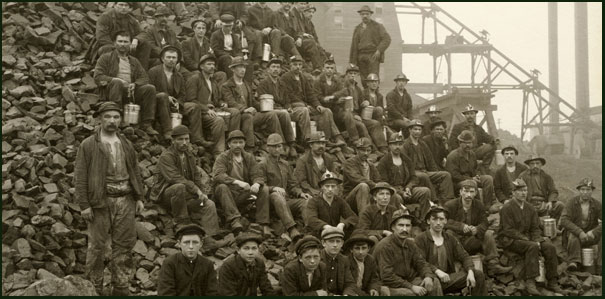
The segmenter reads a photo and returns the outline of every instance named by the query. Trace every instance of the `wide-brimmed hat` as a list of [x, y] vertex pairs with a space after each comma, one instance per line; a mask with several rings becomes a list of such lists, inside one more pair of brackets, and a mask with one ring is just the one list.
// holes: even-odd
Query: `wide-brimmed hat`
[[190, 134], [189, 128], [183, 125], [180, 125], [172, 129], [171, 136], [178, 136], [188, 134]]
[[172, 14], [172, 12], [169, 8], [165, 6], [161, 6], [155, 11], [154, 16], [154, 17], [163, 16], [168, 16]]
[[100, 104], [97, 110], [93, 115], [95, 117], [99, 116], [100, 115], [104, 112], [109, 111], [117, 111], [121, 114], [122, 114], [122, 110], [120, 106], [116, 103], [112, 101], [108, 101]]
[[343, 180], [336, 174], [332, 172], [328, 171], [326, 171], [321, 177], [319, 182], [318, 183], [318, 184], [320, 187], [328, 181], [333, 180], [337, 181], [338, 183], [342, 183]]
[[469, 112], [473, 112], [478, 113], [478, 110], [474, 108], [471, 104], [468, 104], [461, 113], [464, 114]]
[[546, 164], [546, 160], [542, 157], [538, 155], [531, 154], [528, 158], [528, 159], [523, 162], [528, 165], [529, 165], [530, 162], [535, 161], [540, 161], [542, 165], [544, 165]]
[[357, 231], [352, 234], [350, 238], [346, 240], [343, 246], [344, 251], [348, 250], [356, 244], [361, 243], [367, 243], [369, 248], [375, 245], [375, 241], [367, 237], [366, 234], [365, 234], [361, 232]]
[[308, 248], [317, 248], [321, 249], [323, 246], [321, 245], [321, 241], [317, 238], [311, 235], [306, 235], [296, 243], [295, 247], [295, 251], [298, 256], [300, 256], [303, 251]]
[[390, 226], [392, 226], [395, 222], [401, 218], [403, 218], [410, 219], [413, 225], [416, 221], [417, 220], [414, 216], [409, 213], [409, 210], [397, 209], [399, 210], [394, 211], [392, 216], [391, 219]]
[[592, 179], [588, 178], [583, 178], [579, 183], [576, 188], [577, 189], [579, 190], [582, 187], [591, 187], [593, 190], [596, 189], [596, 188]]
[[365, 12], [370, 12], [372, 14], [374, 13], [370, 8], [368, 5], [364, 5], [357, 11], [358, 13]]
[[469, 130], [463, 130], [457, 137], [458, 141], [465, 142], [472, 142], [474, 141], [474, 137], [471, 131]]
[[172, 45], [165, 45], [161, 50], [160, 55], [159, 57], [161, 62], [163, 63], [163, 59], [165, 52], [170, 51], [175, 51], [177, 54], [177, 63], [181, 61], [182, 59], [182, 51], [178, 48]]
[[235, 131], [230, 132], [227, 139], [227, 142], [231, 141], [230, 140], [239, 138], [240, 139], [244, 139], [245, 141], [245, 136], [243, 132], [239, 130], [235, 130]]
[[408, 77], [404, 74], [402, 73], [398, 75], [394, 78], [394, 81], [398, 81], [402, 80], [405, 81], [409, 81]]
[[238, 66], [246, 66], [247, 64], [247, 63], [242, 56], [238, 56], [233, 58], [230, 65], [229, 64], [229, 68], [232, 68]]
[[517, 149], [512, 145], [509, 145], [505, 147], [501, 149], [501, 151], [502, 155], [505, 151], [509, 151], [511, 150], [515, 152], [515, 155], [518, 155], [519, 153]]
[[255, 233], [251, 232], [245, 232], [238, 235], [235, 240], [237, 246], [240, 247], [244, 244], [249, 241], [253, 241], [260, 245], [263, 241], [263, 238], [259, 235]]
[[280, 144], [283, 144], [284, 142], [282, 138], [279, 134], [275, 133], [272, 134], [268, 136], [266, 145], [268, 146], [272, 146]]
[[378, 191], [382, 189], [384, 189], [390, 191], [391, 195], [391, 196], [395, 193], [395, 189], [389, 184], [386, 182], [380, 182], [376, 184], [370, 191], [371, 194], [375, 194]]
[[309, 144], [318, 142], [327, 143], [327, 138], [326, 140], [325, 135], [321, 134], [318, 132], [314, 132], [313, 134], [312, 132], [306, 142]]
[[196, 224], [188, 224], [179, 228], [175, 234], [176, 240], [180, 239], [183, 235], [198, 235], [203, 238], [206, 234], [205, 230], [200, 226]]

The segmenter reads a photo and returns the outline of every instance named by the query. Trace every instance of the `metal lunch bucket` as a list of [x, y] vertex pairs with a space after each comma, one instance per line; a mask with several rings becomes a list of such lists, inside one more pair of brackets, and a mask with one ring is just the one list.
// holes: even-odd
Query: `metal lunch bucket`
[[366, 106], [368, 107], [364, 107], [361, 112], [361, 118], [365, 120], [371, 120], [373, 115], [374, 107], [372, 106]]
[[310, 133], [313, 134], [317, 132], [317, 125], [316, 121], [310, 121]]
[[344, 97], [344, 110], [347, 111], [353, 111], [354, 109], [354, 100], [352, 96], [346, 96], [348, 97]]
[[268, 94], [264, 94], [259, 96], [260, 104], [260, 111], [263, 112], [273, 111], [274, 104], [273, 95]]
[[476, 270], [480, 270], [483, 271], [483, 268], [482, 259], [480, 255], [474, 255], [470, 257], [474, 265], [474, 267]]
[[179, 113], [179, 107], [177, 103], [176, 105], [176, 109], [177, 111], [173, 113], [170, 113], [172, 129], [182, 124], [182, 121], [183, 115]]
[[263, 47], [263, 51], [262, 60], [266, 62], [268, 62], [270, 60], [271, 52], [271, 48], [270, 44], [264, 43]]
[[538, 262], [539, 264], [539, 276], [538, 276], [534, 279], [538, 282], [546, 282], [545, 269], [544, 261], [543, 258], [540, 258]]
[[544, 231], [544, 235], [547, 237], [556, 237], [556, 219], [552, 218], [548, 218], [543, 220]]
[[594, 265], [595, 255], [595, 250], [592, 248], [583, 248], [582, 251], [582, 265], [586, 267], [589, 267]]
[[138, 124], [140, 108], [140, 106], [136, 104], [129, 103], [124, 105], [124, 122], [129, 125]]
[[225, 125], [224, 124], [225, 131], [228, 131], [230, 122], [231, 113], [227, 111], [220, 111], [216, 112], [216, 114], [217, 116], [223, 118]]
[[296, 133], [297, 134], [296, 122], [292, 121], [291, 120], [291, 125], [293, 133], [293, 138], [296, 139], [297, 137]]

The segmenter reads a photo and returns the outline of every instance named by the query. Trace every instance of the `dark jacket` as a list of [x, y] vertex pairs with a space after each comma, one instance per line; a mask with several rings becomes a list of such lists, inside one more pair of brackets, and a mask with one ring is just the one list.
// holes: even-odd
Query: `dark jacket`
[[367, 88], [363, 90], [363, 94], [362, 98], [370, 103], [371, 106], [378, 107], [384, 107], [385, 102], [384, 101], [384, 96], [377, 89], [375, 93], [376, 95], [375, 102], [370, 96], [370, 92], [369, 88]]
[[162, 42], [163, 38], [165, 42], [165, 45], [169, 45], [174, 46], [180, 49], [181, 47], [180, 43], [178, 40], [174, 31], [168, 27], [166, 30], [162, 29], [156, 24], [150, 26], [144, 31], [140, 33], [137, 37], [141, 42], [148, 42], [151, 49], [151, 57], [159, 57], [161, 50], [163, 47]]
[[[119, 59], [117, 50], [101, 55], [97, 61], [94, 71], [94, 80], [97, 85], [103, 87], [107, 85], [112, 79], [117, 77], [119, 70]], [[149, 79], [147, 73], [136, 58], [132, 56], [128, 56], [131, 72], [131, 82], [136, 84], [138, 86], [149, 84]], [[101, 88], [100, 100], [107, 100], [108, 94], [107, 88]]]
[[[378, 267], [377, 262], [373, 256], [367, 255], [363, 262], [364, 266], [364, 270], [361, 289], [357, 288], [357, 294], [360, 296], [370, 296], [370, 290], [380, 291], [382, 284], [379, 278]], [[354, 282], [356, 282], [359, 275], [359, 268], [355, 259], [352, 253], [349, 253], [347, 256], [349, 261], [350, 269]]]
[[[104, 208], [108, 206], [107, 198], [105, 194], [106, 190], [106, 171], [110, 158], [110, 154], [102, 144], [100, 136], [100, 128], [97, 128], [93, 135], [89, 136], [81, 142], [77, 153], [74, 174], [75, 197], [82, 211], [88, 208]], [[144, 200], [145, 190], [138, 165], [137, 154], [131, 142], [118, 132], [118, 137], [122, 145], [125, 157], [125, 161], [134, 198], [138, 200]]]
[[[545, 170], [540, 169], [539, 174], [539, 180], [542, 192], [542, 196], [549, 202], [556, 202], [559, 194], [554, 182], [553, 178], [544, 171]], [[539, 196], [538, 191], [534, 187], [535, 183], [530, 170], [528, 169], [519, 174], [519, 178], [523, 179], [526, 183], [528, 188], [528, 192], [527, 196], [528, 200], [531, 200], [532, 196]]]
[[562, 213], [560, 223], [563, 228], [577, 236], [582, 232], [587, 232], [594, 229], [593, 235], [597, 236], [602, 234], [602, 223], [598, 220], [602, 220], [602, 203], [592, 197], [589, 201], [589, 215], [585, 225], [582, 225], [582, 213], [581, 206], [582, 200], [579, 195], [568, 200]]
[[359, 184], [362, 183], [366, 183], [372, 189], [375, 185], [375, 184], [381, 181], [381, 177], [377, 169], [371, 161], [367, 161], [369, 168], [369, 179], [365, 178], [362, 173], [363, 168], [361, 159], [357, 155], [348, 159], [347, 159], [343, 166], [344, 179], [344, 183], [343, 188], [346, 195]]
[[233, 42], [232, 49], [231, 51], [227, 51], [224, 46], [224, 35], [221, 29], [218, 29], [211, 34], [210, 41], [210, 45], [216, 57], [219, 58], [222, 56], [227, 55], [234, 57], [237, 56], [242, 56], [241, 38], [239, 34], [231, 33]]
[[[233, 167], [232, 163], [234, 156], [231, 150], [222, 153], [217, 157], [213, 166], [212, 176], [215, 184], [223, 184], [230, 185], [236, 180], [230, 176]], [[262, 175], [259, 171], [255, 157], [251, 154], [244, 151], [242, 154], [244, 167], [243, 174], [244, 181], [250, 184], [258, 183], [262, 185]]]
[[504, 248], [509, 246], [515, 240], [521, 240], [539, 242], [543, 241], [542, 232], [539, 225], [540, 224], [538, 215], [531, 203], [525, 202], [523, 209], [513, 200], [511, 200], [505, 204], [500, 211], [500, 223], [498, 231], [498, 239]]
[[327, 291], [326, 272], [326, 265], [322, 262], [320, 262], [318, 267], [314, 270], [311, 284], [309, 285], [306, 271], [302, 263], [297, 258], [289, 262], [284, 268], [280, 278], [280, 284], [282, 288], [282, 291], [285, 296], [317, 296], [317, 290], [323, 290]]
[[214, 268], [213, 262], [206, 258], [198, 254], [197, 258], [192, 263], [180, 252], [167, 257], [162, 264], [158, 280], [158, 286], [157, 288], [159, 296], [217, 296], [217, 274]]
[[454, 150], [448, 155], [446, 165], [446, 169], [451, 175], [453, 183], [456, 184], [462, 181], [467, 179], [471, 179], [477, 175], [477, 167], [478, 167], [476, 155], [473, 151], [470, 151], [468, 160], [465, 152], [458, 148]]
[[308, 230], [315, 236], [319, 236], [324, 225], [336, 226], [341, 222], [341, 218], [345, 219], [343, 222], [347, 228], [348, 227], [355, 226], [358, 222], [358, 217], [344, 200], [338, 197], [334, 197], [332, 204], [330, 205], [324, 200], [321, 194], [308, 200], [304, 215], [306, 215], [305, 224]]
[[383, 238], [383, 230], [391, 230], [390, 225], [392, 218], [393, 212], [400, 208], [391, 205], [387, 205], [386, 211], [384, 215], [381, 215], [381, 211], [376, 204], [371, 204], [361, 211], [359, 215], [359, 223], [356, 228], [356, 230], [359, 230], [367, 236], [375, 236], [379, 240]]
[[451, 150], [457, 149], [459, 145], [459, 142], [457, 138], [464, 130], [468, 130], [472, 131], [475, 138], [473, 144], [473, 149], [483, 144], [493, 144], [496, 140], [490, 135], [480, 126], [475, 124], [469, 125], [468, 122], [464, 121], [453, 126], [451, 133], [450, 132], [449, 145]]
[[460, 197], [453, 200], [450, 200], [445, 203], [444, 207], [448, 212], [448, 220], [445, 228], [447, 229], [462, 240], [466, 237], [472, 236], [471, 232], [464, 233], [464, 225], [468, 225], [475, 226], [477, 229], [476, 237], [482, 240], [489, 226], [489, 224], [486, 215], [486, 210], [482, 202], [477, 199], [473, 199], [471, 206], [470, 214], [471, 222], [467, 222], [463, 206], [462, 199]]
[[218, 286], [219, 296], [256, 296], [258, 288], [263, 296], [268, 296], [275, 295], [275, 291], [272, 286], [267, 276], [268, 274], [266, 270], [265, 265], [262, 259], [256, 258], [254, 265], [249, 274], [246, 263], [237, 253], [224, 260], [223, 264], [218, 270]]
[[274, 99], [274, 108], [279, 109], [286, 107], [287, 102], [286, 100], [287, 96], [284, 96], [280, 78], [277, 78], [276, 82], [273, 82], [272, 78], [268, 75], [264, 79], [260, 81], [259, 85], [257, 87], [257, 94], [259, 95], [268, 94], [273, 95]]
[[[403, 148], [403, 153], [413, 160], [414, 168], [415, 170], [430, 171], [438, 171], [438, 169], [430, 150], [427, 144], [421, 139], [418, 140], [418, 145], [416, 146], [412, 143], [411, 138], [407, 138], [404, 143]], [[416, 160], [417, 152], [422, 156], [423, 154], [424, 162]]]
[[116, 32], [124, 30], [130, 34], [133, 40], [142, 30], [139, 23], [132, 14], [128, 14], [123, 17], [118, 14], [115, 9], [111, 9], [103, 13], [97, 20], [95, 36], [100, 47], [101, 46], [115, 43], [113, 42], [113, 36]]
[[[346, 80], [344, 80], [342, 89], [333, 94], [336, 99], [349, 96], [353, 98], [353, 102], [354, 106], [353, 109], [353, 113], [359, 115], [361, 111], [361, 103], [365, 100], [364, 95], [362, 90], [356, 83], [352, 83]], [[343, 105], [338, 105], [336, 110], [340, 110], [340, 109], [344, 108]]]
[[[185, 154], [187, 164], [183, 165], [181, 161], [180, 154], [174, 145], [163, 151], [160, 157], [157, 165], [158, 173], [155, 177], [155, 182], [150, 193], [150, 200], [155, 201], [160, 198], [165, 189], [175, 184], [183, 184], [189, 193], [194, 194], [203, 188], [201, 181], [201, 173], [196, 165], [196, 161], [194, 155], [188, 151]], [[188, 169], [184, 172], [185, 167]]]
[[388, 120], [400, 120], [404, 118], [412, 119], [412, 100], [409, 94], [405, 88], [402, 96], [399, 94], [396, 88], [389, 92], [386, 96], [388, 115]]
[[304, 16], [303, 12], [298, 10], [295, 6], [292, 6], [290, 10], [290, 20], [292, 28], [292, 32], [288, 32], [294, 39], [295, 40], [298, 38], [302, 38], [303, 34], [305, 33], [310, 34], [310, 32], [307, 32], [306, 18]]
[[514, 178], [510, 179], [508, 177], [506, 165], [501, 166], [496, 170], [493, 182], [495, 194], [497, 198], [500, 202], [510, 199], [513, 190], [512, 187], [512, 180], [518, 178], [520, 174], [529, 168], [525, 165], [517, 162], [515, 162], [515, 167]]
[[322, 73], [318, 78], [313, 84], [316, 91], [317, 91], [320, 98], [327, 96], [333, 95], [339, 91], [343, 89], [343, 82], [339, 79], [337, 74], [334, 74], [332, 78], [332, 84], [330, 85], [327, 84], [327, 79], [326, 75]]
[[[283, 34], [281, 35], [286, 34], [294, 38], [298, 37], [295, 33], [291, 15], [290, 12], [284, 13], [283, 9], [279, 8], [275, 13], [275, 28], [279, 29], [282, 33]], [[290, 16], [291, 17], [286, 17], [286, 15]]]
[[[355, 281], [352, 276], [349, 261], [347, 257], [339, 253], [335, 258], [330, 257], [325, 250], [320, 251], [321, 261], [326, 264], [327, 285], [328, 287], [327, 291], [332, 294], [341, 295], [350, 295], [354, 296], [357, 295]], [[331, 280], [335, 271], [336, 282], [331, 281]]]
[[[193, 102], [201, 105], [203, 112], [207, 112], [209, 108], [209, 105], [216, 106], [218, 105], [222, 98], [220, 93], [220, 89], [214, 78], [210, 78], [211, 84], [211, 90], [208, 86], [205, 79], [203, 74], [199, 72], [194, 72], [193, 75], [188, 78], [186, 82], [186, 89], [185, 102]], [[210, 92], [212, 95], [209, 103]]]
[[275, 18], [275, 14], [273, 10], [269, 6], [261, 7], [259, 3], [255, 3], [255, 4], [249, 7], [247, 11], [248, 15], [248, 25], [254, 29], [261, 30], [268, 27], [275, 28], [276, 21]]
[[280, 79], [280, 85], [282, 88], [282, 94], [286, 103], [285, 108], [289, 108], [295, 104], [316, 107], [320, 105], [317, 93], [313, 86], [313, 81], [306, 76], [301, 72], [299, 76], [300, 82], [296, 80], [293, 71], [289, 71], [282, 75]]
[[242, 101], [242, 98], [239, 89], [236, 84], [233, 77], [222, 84], [220, 88], [221, 91], [222, 101], [227, 104], [228, 107], [237, 109], [241, 112], [249, 107], [252, 107], [254, 103], [254, 93], [252, 89], [249, 84], [245, 80], [243, 83], [248, 93], [248, 97]]
[[416, 246], [413, 238], [407, 238], [402, 241], [394, 234], [382, 239], [374, 248], [374, 256], [378, 262], [379, 267], [380, 277], [384, 285], [390, 288], [406, 288], [411, 289], [413, 280], [417, 277], [423, 278], [427, 277], [434, 278], [435, 276], [431, 271], [430, 265], [426, 261], [422, 255], [420, 249]]
[[174, 70], [171, 78], [172, 84], [172, 90], [169, 90], [167, 78], [165, 74], [163, 69], [163, 65], [160, 64], [153, 67], [148, 71], [148, 73], [150, 84], [154, 85], [156, 89], [156, 93], [165, 93], [176, 98], [181, 106], [185, 101], [185, 80], [182, 74], [178, 71]]
[[415, 237], [415, 242], [425, 260], [427, 260], [432, 273], [439, 269], [449, 274], [457, 272], [454, 263], [456, 262], [461, 263], [466, 273], [469, 269], [474, 269], [474, 265], [470, 257], [463, 247], [459, 240], [448, 232], [447, 231], [443, 232], [443, 236], [444, 240], [443, 244], [445, 247], [447, 255], [447, 269], [441, 269], [437, 268], [438, 260], [437, 254], [434, 249], [434, 241], [429, 229]]
[[222, 14], [228, 13], [234, 16], [236, 20], [243, 20], [247, 19], [248, 14], [246, 4], [245, 2], [209, 2], [209, 11], [212, 18], [215, 21], [219, 19]]
[[206, 37], [203, 38], [203, 42], [201, 48], [195, 36], [193, 36], [185, 40], [182, 44], [183, 64], [187, 70], [192, 72], [198, 70], [199, 61], [202, 56], [207, 54], [210, 50], [210, 40]]
[[373, 53], [379, 50], [381, 54], [380, 57], [380, 63], [384, 62], [384, 53], [389, 46], [391, 42], [390, 36], [383, 25], [371, 19], [364, 31], [363, 28], [362, 23], [355, 27], [352, 39], [349, 62], [356, 65], [359, 65], [358, 56], [361, 53]]
[[286, 190], [287, 194], [295, 198], [299, 197], [302, 192], [301, 188], [299, 186], [289, 165], [285, 160], [281, 159], [279, 161], [272, 157], [267, 156], [264, 161], [258, 164], [259, 169], [263, 183], [269, 187], [269, 192], [272, 192], [274, 187], [280, 187]]
[[300, 184], [302, 191], [316, 196], [320, 193], [319, 181], [323, 173], [327, 170], [334, 172], [334, 168], [335, 159], [330, 156], [325, 154], [323, 155], [324, 165], [324, 169], [319, 169], [316, 164], [311, 152], [309, 150], [296, 161], [296, 167], [294, 173], [297, 182]]
[[447, 140], [441, 139], [441, 140], [431, 135], [427, 135], [422, 137], [422, 139], [428, 147], [433, 157], [433, 159], [436, 165], [438, 170], [445, 171], [445, 165], [443, 164], [443, 160], [446, 159], [449, 153], [449, 149], [446, 148]]
[[415, 173], [412, 160], [404, 154], [400, 155], [402, 159], [402, 166], [396, 166], [393, 162], [392, 158], [392, 154], [389, 152], [381, 158], [377, 165], [377, 169], [381, 178], [392, 186], [402, 186], [405, 188], [409, 188], [411, 189], [418, 185], [418, 179]]

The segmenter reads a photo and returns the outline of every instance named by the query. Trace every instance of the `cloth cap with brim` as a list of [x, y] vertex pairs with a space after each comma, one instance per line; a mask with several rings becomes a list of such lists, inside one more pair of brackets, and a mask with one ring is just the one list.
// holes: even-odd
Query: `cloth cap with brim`
[[419, 126], [417, 127], [423, 128], [424, 126], [421, 121], [417, 119], [412, 119], [408, 124], [407, 129], [409, 130], [414, 127]]
[[206, 20], [202, 19], [199, 19], [192, 21], [191, 26], [192, 31], [196, 26], [199, 23], [203, 23], [205, 24], [207, 29], [210, 27], [208, 23], [207, 24]]
[[154, 16], [154, 17], [163, 16], [168, 16], [172, 14], [172, 12], [169, 8], [165, 6], [161, 6], [155, 11]]
[[238, 235], [235, 240], [237, 247], [241, 247], [244, 244], [249, 241], [253, 241], [257, 243], [259, 245], [263, 242], [263, 238], [259, 235], [255, 233], [249, 232], [245, 232]]
[[400, 219], [403, 218], [412, 220], [411, 221], [413, 226], [415, 222], [416, 224], [416, 219], [413, 215], [409, 214], [409, 211], [407, 210], [399, 209], [394, 212], [393, 213], [391, 220], [390, 227]]
[[311, 133], [310, 137], [306, 140], [308, 144], [321, 142], [322, 143], [327, 143], [327, 141], [324, 135], [320, 134], [321, 133], [313, 132], [315, 133]]
[[371, 82], [374, 81], [379, 81], [379, 78], [377, 74], [372, 73], [368, 75], [366, 79], [365, 77], [365, 81]]
[[175, 51], [177, 54], [177, 63], [181, 61], [182, 59], [182, 51], [178, 48], [169, 44], [161, 49], [160, 55], [159, 57], [161, 62], [163, 63], [163, 59], [165, 52], [170, 51]]
[[345, 73], [349, 74], [348, 73], [352, 72], [359, 73], [360, 71], [359, 67], [355, 65], [352, 65], [352, 64], [348, 66], [345, 72]]
[[448, 218], [449, 212], [444, 208], [436, 205], [431, 207], [430, 208], [426, 215], [425, 216], [425, 220], [429, 220], [431, 216], [431, 215], [442, 212], [445, 214], [446, 219]]
[[393, 143], [404, 142], [404, 136], [399, 132], [394, 132], [389, 136], [389, 140], [388, 143]]
[[474, 141], [474, 137], [471, 131], [467, 130], [464, 130], [464, 131], [460, 133], [461, 134], [457, 136], [458, 141], [465, 142], [472, 142]]
[[246, 66], [247, 64], [243, 57], [239, 56], [234, 58], [233, 57], [231, 64], [230, 63], [229, 68], [233, 68], [237, 66]]
[[342, 183], [342, 180], [339, 176], [332, 172], [328, 171], [326, 171], [322, 176], [318, 184], [320, 187], [324, 184], [328, 182], [333, 180], [337, 182], [337, 184]]
[[478, 113], [478, 110], [474, 108], [471, 104], [468, 104], [465, 108], [461, 113], [463, 114], [467, 113], [472, 112]]
[[583, 178], [579, 183], [577, 187], [575, 188], [579, 190], [582, 187], [591, 187], [593, 190], [596, 189], [596, 188], [592, 179], [588, 178]]
[[501, 153], [503, 154], [507, 151], [510, 151], [511, 150], [515, 152], [515, 155], [518, 155], [519, 153], [518, 151], [514, 146], [510, 145], [508, 146], [507, 146], [501, 149]]
[[376, 184], [370, 191], [371, 194], [374, 194], [380, 190], [388, 190], [392, 196], [395, 192], [395, 189], [389, 184], [385, 182], [380, 182]]
[[268, 63], [268, 66], [273, 65], [271, 64], [276, 64], [283, 65], [283, 60], [278, 57], [273, 57], [275, 58], [271, 58]]
[[401, 74], [397, 75], [394, 79], [394, 81], [401, 81], [399, 80], [406, 81], [410, 81], [408, 77], [404, 74]]
[[466, 179], [468, 180], [462, 180], [464, 181], [460, 182], [460, 188], [466, 187], [473, 188], [477, 188], [477, 186], [478, 186], [476, 181], [471, 179]]
[[340, 238], [344, 239], [344, 231], [341, 229], [337, 227], [332, 226], [328, 226], [322, 230], [321, 234], [321, 238], [322, 240], [326, 240], [334, 238]]
[[304, 62], [303, 58], [299, 55], [295, 55], [291, 57], [290, 56], [290, 61], [293, 62]]
[[268, 136], [266, 145], [268, 146], [272, 146], [282, 144], [284, 143], [282, 138], [279, 134], [275, 133], [272, 134]]
[[312, 5], [310, 4], [306, 6], [303, 9], [304, 12], [309, 11], [313, 10], [311, 11], [316, 12], [317, 9]]
[[104, 102], [99, 105], [99, 107], [93, 116], [96, 117], [97, 117], [103, 113], [103, 112], [110, 111], [117, 111], [121, 114], [122, 114], [122, 110], [120, 106], [114, 102], [110, 101], [106, 102]]
[[527, 186], [526, 182], [522, 179], [520, 178], [518, 178], [512, 182], [513, 188], [513, 190], [516, 190]]
[[220, 21], [223, 23], [229, 23], [234, 22], [235, 18], [232, 14], [229, 14], [225, 13], [227, 14], [222, 14], [220, 17]]
[[201, 70], [201, 67], [206, 61], [211, 60], [215, 62], [216, 63], [217, 61], [216, 56], [215, 56], [212, 54], [206, 54], [201, 57], [199, 62], [198, 65], [198, 70], [202, 71]]
[[198, 235], [201, 237], [205, 236], [206, 234], [205, 230], [200, 226], [196, 224], [187, 224], [178, 229], [176, 233], [175, 234], [177, 240], [179, 240], [182, 236], [187, 235]]
[[245, 136], [242, 131], [238, 130], [235, 130], [235, 131], [230, 132], [227, 139], [227, 142], [231, 141], [233, 139], [244, 139], [245, 141]]
[[435, 127], [439, 125], [443, 125], [444, 128], [447, 128], [447, 123], [443, 120], [439, 119], [437, 120], [436, 120], [430, 123], [430, 128], [431, 130], [435, 128]]
[[310, 235], [306, 235], [296, 243], [295, 247], [295, 251], [298, 257], [299, 256], [300, 256], [303, 251], [309, 248], [316, 248], [320, 249], [322, 248], [321, 241], [315, 237]]
[[172, 137], [188, 134], [190, 134], [189, 128], [183, 125], [180, 125], [172, 129], [171, 136], [174, 136]]
[[372, 14], [374, 13], [370, 8], [368, 5], [363, 5], [357, 12], [359, 13], [364, 12], [368, 12]]
[[375, 241], [369, 238], [364, 234], [362, 233], [356, 232], [348, 239], [344, 242], [343, 248], [345, 251], [350, 249], [351, 248], [355, 245], [361, 243], [366, 243], [370, 248], [375, 245]]
[[359, 149], [371, 147], [372, 145], [372, 144], [369, 138], [365, 137], [361, 137], [355, 144], [355, 147]]
[[546, 160], [538, 155], [530, 155], [528, 159], [523, 162], [528, 165], [529, 165], [530, 162], [535, 161], [540, 161], [542, 165], [544, 165], [546, 164]]

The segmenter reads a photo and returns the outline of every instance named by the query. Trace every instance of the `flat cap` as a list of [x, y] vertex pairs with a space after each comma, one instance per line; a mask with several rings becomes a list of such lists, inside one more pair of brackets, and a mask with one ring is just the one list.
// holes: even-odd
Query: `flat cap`
[[408, 127], [406, 128], [410, 129], [417, 126], [421, 128], [425, 127], [419, 119], [413, 119], [408, 123]]
[[122, 110], [120, 106], [116, 103], [112, 101], [107, 101], [100, 104], [99, 107], [93, 116], [96, 117], [100, 115], [104, 112], [109, 111], [117, 111], [121, 114], [122, 114]]
[[244, 244], [249, 241], [253, 241], [257, 243], [259, 245], [263, 242], [263, 238], [258, 234], [251, 232], [243, 232], [236, 237], [235, 241], [237, 246], [240, 247]]
[[429, 220], [431, 216], [436, 214], [442, 212], [445, 214], [446, 219], [448, 218], [449, 212], [444, 208], [438, 205], [433, 205], [435, 206], [431, 206], [429, 210], [425, 216], [425, 220]]
[[179, 228], [175, 234], [177, 240], [181, 238], [182, 236], [187, 235], [198, 235], [202, 237], [206, 235], [206, 233], [202, 227], [196, 224], [188, 224]]
[[401, 218], [411, 219], [412, 224], [416, 223], [416, 219], [414, 216], [410, 215], [409, 210], [399, 209], [395, 211], [394, 211], [392, 216], [390, 226], [392, 226], [398, 220]]
[[315, 237], [310, 235], [306, 235], [296, 243], [295, 247], [295, 251], [298, 256], [300, 256], [303, 251], [309, 248], [316, 248], [321, 249], [322, 247], [320, 240]]
[[160, 55], [159, 57], [161, 62], [163, 62], [164, 53], [168, 51], [175, 51], [177, 54], [177, 63], [181, 61], [182, 59], [182, 51], [178, 48], [172, 45], [165, 45], [161, 50]]
[[163, 16], [168, 16], [172, 14], [172, 12], [168, 7], [164, 6], [161, 6], [155, 11], [154, 16], [154, 17]]
[[460, 182], [460, 187], [462, 188], [464, 187], [477, 188], [477, 186], [478, 186], [476, 181], [472, 179], [467, 179]]
[[432, 131], [432, 129], [439, 125], [443, 125], [444, 129], [445, 128], [447, 127], [447, 123], [443, 120], [439, 118], [438, 118], [431, 122], [430, 123], [429, 127]]
[[245, 139], [245, 136], [242, 131], [238, 130], [237, 130], [230, 132], [228, 136], [227, 141], [228, 142], [232, 139]]
[[344, 239], [344, 233], [343, 229], [337, 226], [338, 227], [330, 226], [329, 225], [321, 231], [321, 238], [322, 240], [326, 240], [334, 238], [340, 238]]
[[181, 135], [190, 134], [189, 128], [183, 125], [180, 125], [172, 129], [171, 136], [177, 136]]
[[235, 19], [235, 17], [231, 14], [227, 13], [220, 15], [220, 21], [223, 23], [230, 23], [234, 21]]
[[238, 66], [246, 66], [247, 64], [247, 62], [243, 59], [245, 58], [241, 56], [237, 56], [233, 58], [230, 65], [229, 64], [229, 68], [232, 68]]
[[209, 28], [209, 24], [205, 21], [207, 20], [201, 19], [195, 19], [197, 20], [193, 20], [191, 24], [191, 29], [194, 29], [198, 23], [202, 23], [206, 25], [206, 28]]

